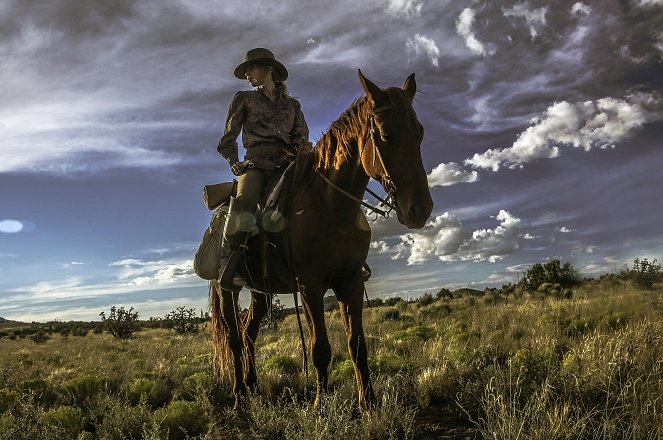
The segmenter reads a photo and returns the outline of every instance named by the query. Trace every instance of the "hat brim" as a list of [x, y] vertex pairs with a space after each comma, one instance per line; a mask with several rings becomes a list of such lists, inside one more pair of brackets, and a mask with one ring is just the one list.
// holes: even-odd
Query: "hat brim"
[[235, 77], [242, 80], [246, 79], [245, 75], [245, 71], [246, 67], [256, 64], [272, 66], [279, 77], [280, 81], [285, 81], [288, 76], [288, 72], [285, 66], [278, 61], [274, 59], [268, 58], [256, 58], [242, 63], [237, 66], [234, 71]]

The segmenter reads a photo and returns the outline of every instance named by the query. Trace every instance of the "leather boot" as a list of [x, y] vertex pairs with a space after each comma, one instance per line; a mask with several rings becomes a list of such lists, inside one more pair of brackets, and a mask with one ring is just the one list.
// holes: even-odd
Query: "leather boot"
[[223, 289], [235, 292], [239, 292], [245, 283], [241, 277], [236, 275], [237, 268], [241, 258], [247, 233], [239, 229], [239, 212], [237, 204], [234, 197], [231, 197], [223, 233], [222, 246], [222, 250], [219, 263], [219, 283]]

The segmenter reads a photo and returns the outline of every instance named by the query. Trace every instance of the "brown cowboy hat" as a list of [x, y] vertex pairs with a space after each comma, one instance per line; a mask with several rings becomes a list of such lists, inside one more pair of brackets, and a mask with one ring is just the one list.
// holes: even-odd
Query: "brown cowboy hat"
[[263, 48], [255, 48], [248, 51], [245, 56], [245, 61], [237, 66], [234, 71], [234, 75], [239, 79], [245, 79], [245, 70], [247, 66], [254, 64], [258, 64], [272, 66], [279, 79], [282, 81], [286, 80], [288, 76], [288, 72], [286, 68], [283, 64], [276, 60], [274, 55], [270, 50]]

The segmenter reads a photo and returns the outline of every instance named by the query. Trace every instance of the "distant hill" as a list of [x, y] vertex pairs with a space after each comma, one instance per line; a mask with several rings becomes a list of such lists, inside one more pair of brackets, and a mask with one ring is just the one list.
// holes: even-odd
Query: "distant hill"
[[480, 296], [484, 295], [484, 291], [470, 288], [461, 288], [452, 292], [454, 296], [454, 297], [471, 296]]

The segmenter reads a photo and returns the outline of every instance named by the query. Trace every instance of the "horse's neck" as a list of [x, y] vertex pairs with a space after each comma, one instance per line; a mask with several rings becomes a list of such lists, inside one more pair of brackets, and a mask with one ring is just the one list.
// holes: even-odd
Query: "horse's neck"
[[359, 202], [347, 196], [344, 192], [351, 194], [356, 199], [362, 199], [368, 183], [369, 179], [362, 165], [360, 154], [360, 146], [361, 140], [353, 139], [349, 139], [348, 142], [344, 147], [348, 154], [340, 160], [333, 167], [321, 168], [318, 171], [336, 186], [336, 188], [325, 182], [326, 187], [323, 191], [324, 197], [329, 204], [341, 207], [350, 210], [354, 207], [359, 208]]

